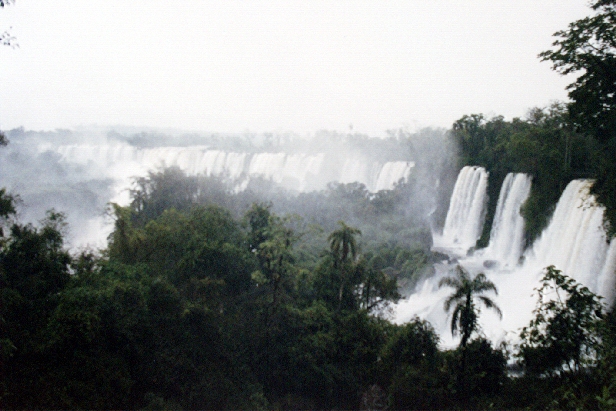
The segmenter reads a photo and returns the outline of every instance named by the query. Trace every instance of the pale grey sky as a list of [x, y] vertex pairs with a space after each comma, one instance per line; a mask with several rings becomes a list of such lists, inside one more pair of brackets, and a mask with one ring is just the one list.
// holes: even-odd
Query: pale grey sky
[[343, 0], [269, 1], [141, 0], [119, 1], [81, 0], [16, 0], [15, 4], [0, 10], [0, 31], [12, 27], [20, 48], [0, 47], [0, 129], [23, 126], [28, 129], [49, 130], [94, 124], [147, 126], [223, 132], [254, 131], [291, 131], [308, 134], [320, 129], [346, 131], [352, 123], [355, 131], [379, 135], [392, 128], [435, 126], [448, 127], [465, 113], [503, 114], [506, 118], [525, 115], [528, 108], [566, 99], [565, 87], [572, 79], [562, 78], [535, 56], [550, 46], [553, 33], [591, 12], [585, 0], [437, 0], [377, 1]]

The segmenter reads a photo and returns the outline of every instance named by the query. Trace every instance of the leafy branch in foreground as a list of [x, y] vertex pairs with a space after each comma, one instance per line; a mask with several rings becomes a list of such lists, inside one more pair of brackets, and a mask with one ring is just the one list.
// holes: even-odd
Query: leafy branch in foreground
[[558, 374], [564, 371], [579, 373], [584, 367], [594, 365], [597, 359], [597, 352], [601, 345], [599, 329], [604, 309], [601, 298], [553, 266], [545, 268], [545, 273], [541, 281], [541, 286], [537, 289], [538, 297], [537, 305], [534, 311], [535, 317], [528, 326], [523, 328], [520, 336], [522, 341], [518, 356], [521, 358], [527, 372], [533, 375]]
[[578, 74], [575, 81], [566, 88], [571, 101], [567, 106], [571, 123], [576, 130], [591, 136], [597, 146], [591, 156], [595, 177], [592, 193], [606, 208], [605, 218], [611, 236], [616, 235], [616, 161], [616, 0], [593, 0], [590, 5], [596, 14], [570, 23], [567, 30], [563, 30], [553, 34], [557, 39], [553, 44], [553, 49], [545, 51], [539, 55], [542, 61], [551, 61], [553, 69], [563, 75], [573, 73]]

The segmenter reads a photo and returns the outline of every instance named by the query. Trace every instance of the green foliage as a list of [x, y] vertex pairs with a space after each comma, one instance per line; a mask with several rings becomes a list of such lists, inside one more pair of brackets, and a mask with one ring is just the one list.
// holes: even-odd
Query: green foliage
[[[5, 219], [11, 215], [13, 215], [16, 213], [15, 206], [15, 200], [12, 195], [7, 194], [5, 188], [0, 188], [0, 220]], [[0, 147], [8, 145], [8, 141], [4, 133], [0, 130]], [[3, 231], [0, 225], [0, 242], [3, 235]]]
[[[46, 369], [48, 360], [41, 352], [46, 343], [45, 330], [46, 325], [60, 301], [60, 294], [70, 281], [69, 266], [71, 259], [63, 247], [63, 215], [51, 211], [39, 229], [30, 225], [13, 224], [8, 235], [0, 245], [0, 339], [2, 351], [0, 358], [0, 370], [4, 374], [14, 376], [5, 380], [0, 388], [0, 396], [9, 403], [16, 398], [38, 398], [46, 380], [41, 375]], [[29, 380], [32, 384], [22, 384]]]
[[540, 286], [537, 290], [538, 298], [537, 305], [534, 311], [535, 317], [528, 326], [523, 328], [520, 336], [522, 342], [519, 348], [519, 354], [527, 373], [537, 375], [548, 374], [558, 374], [563, 372], [580, 373], [587, 367], [595, 365], [600, 344], [599, 326], [603, 313], [603, 306], [599, 297], [585, 287], [563, 274], [553, 266], [549, 266], [545, 270]]
[[2, 238], [4, 235], [4, 231], [2, 226], [3, 220], [10, 218], [8, 217], [16, 213], [15, 205], [15, 201], [14, 197], [6, 193], [6, 191], [4, 188], [0, 188], [0, 242], [3, 241]]
[[571, 101], [568, 105], [569, 118], [573, 126], [578, 130], [588, 135], [595, 141], [596, 149], [592, 152], [593, 172], [596, 182], [592, 190], [601, 204], [607, 207], [606, 219], [610, 224], [610, 234], [616, 234], [616, 172], [616, 3], [612, 0], [598, 0], [591, 2], [594, 15], [570, 23], [568, 29], [559, 31], [553, 35], [558, 39], [553, 43], [554, 49], [540, 53], [541, 60], [552, 62], [552, 68], [561, 74], [579, 73], [575, 81], [567, 87]]
[[358, 251], [355, 236], [361, 234], [361, 230], [347, 226], [344, 222], [339, 221], [340, 228], [332, 232], [328, 238], [333, 264], [333, 269], [338, 272], [339, 280], [338, 306], [340, 309], [345, 294], [349, 295], [350, 282], [352, 274], [356, 274], [355, 265], [355, 261]]
[[[459, 348], [455, 354], [460, 357], [466, 356], [466, 375], [463, 379], [466, 385], [464, 388], [474, 396], [481, 397], [481, 396], [488, 397], [499, 393], [503, 385], [506, 381], [506, 372], [507, 358], [503, 350], [493, 348], [489, 341], [484, 338], [479, 338], [470, 342], [464, 349]], [[461, 357], [457, 361], [462, 362]]]
[[17, 224], [12, 225], [10, 229], [10, 236], [1, 252], [1, 258], [3, 281], [6, 286], [15, 290], [25, 297], [31, 300], [43, 300], [55, 294], [65, 286], [69, 279], [68, 266], [71, 258], [63, 248], [62, 230], [64, 225], [64, 215], [51, 211], [43, 222], [43, 226], [39, 230], [30, 224], [24, 226]]
[[449, 311], [453, 305], [454, 309], [452, 314], [451, 327], [451, 333], [455, 336], [459, 330], [461, 334], [460, 348], [465, 348], [472, 335], [477, 329], [478, 309], [475, 305], [474, 300], [474, 295], [489, 309], [493, 309], [502, 317], [500, 309], [490, 298], [479, 294], [488, 291], [493, 291], [498, 294], [495, 285], [490, 281], [486, 277], [483, 273], [477, 274], [473, 279], [465, 268], [458, 264], [455, 269], [455, 276], [447, 277], [442, 278], [439, 282], [439, 287], [446, 286], [454, 288], [454, 292], [445, 300], [444, 307], [445, 311]]
[[183, 171], [176, 167], [170, 167], [154, 172], [149, 172], [147, 177], [136, 178], [133, 187], [130, 192], [132, 200], [130, 207], [133, 212], [131, 219], [140, 226], [161, 215], [165, 210], [174, 209], [181, 211], [188, 211], [197, 204], [214, 203], [225, 206], [227, 202], [229, 189], [223, 180], [198, 176], [187, 176]]
[[598, 385], [601, 389], [596, 391], [594, 397], [598, 404], [598, 408], [603, 410], [612, 409], [616, 403], [616, 312], [613, 307], [606, 313], [599, 329], [602, 343], [598, 345], [598, 356], [599, 360], [597, 365]]
[[564, 75], [581, 71], [575, 82], [567, 86], [572, 102], [569, 107], [573, 123], [582, 130], [592, 130], [592, 134], [598, 138], [604, 140], [614, 138], [616, 127], [616, 79], [615, 74], [616, 70], [616, 4], [612, 1], [593, 1], [592, 8], [598, 12], [594, 15], [572, 22], [567, 29], [554, 34], [558, 39], [552, 44], [556, 49], [542, 52], [539, 57], [553, 63], [553, 69]]
[[426, 321], [416, 317], [407, 323], [397, 327], [388, 339], [381, 353], [382, 362], [382, 366], [387, 370], [386, 374], [392, 375], [392, 370], [403, 365], [409, 365], [414, 366], [425, 365], [434, 366], [438, 356], [438, 345], [439, 339], [437, 334], [431, 325]]
[[410, 322], [396, 327], [389, 333], [389, 337], [381, 352], [381, 368], [382, 376], [380, 382], [386, 388], [389, 395], [389, 406], [394, 409], [444, 409], [451, 405], [450, 376], [445, 367], [444, 359], [438, 349], [438, 336], [430, 324], [424, 320], [415, 317]]
[[291, 300], [295, 291], [298, 271], [294, 264], [294, 257], [292, 251], [292, 246], [296, 239], [295, 234], [285, 225], [288, 221], [270, 212], [271, 205], [255, 203], [244, 217], [245, 222], [248, 227], [247, 240], [248, 250], [258, 259], [258, 269], [251, 273], [251, 279], [256, 285], [259, 295], [256, 299], [263, 326], [264, 333], [261, 338], [269, 341], [271, 334], [279, 331], [281, 318], [286, 316], [284, 304], [288, 304]]
[[[178, 286], [186, 288], [192, 279], [201, 280], [206, 278], [223, 281], [225, 294], [230, 296], [246, 290], [250, 285], [251, 258], [244, 246], [244, 237], [240, 230], [240, 225], [233, 219], [228, 211], [216, 206], [196, 207], [187, 212], [180, 212], [173, 209], [165, 211], [157, 218], [146, 223], [143, 228], [134, 228], [130, 220], [131, 210], [124, 208], [116, 207], [116, 229], [112, 235], [109, 250], [110, 257], [118, 262], [147, 264], [153, 275], [163, 276]], [[216, 282], [210, 282], [210, 286], [216, 286]]]
[[[108, 252], [110, 263], [135, 268], [155, 281], [147, 283], [146, 302], [156, 319], [144, 323], [165, 330], [160, 337], [164, 340], [175, 338], [165, 333], [185, 327], [181, 318], [190, 312], [190, 319], [201, 312], [206, 313], [204, 324], [217, 324], [226, 348], [216, 348], [217, 352], [229, 354], [230, 365], [244, 371], [246, 380], [260, 384], [268, 400], [280, 406], [337, 407], [355, 407], [360, 395], [360, 390], [376, 378], [376, 361], [383, 342], [382, 323], [372, 315], [385, 312], [391, 301], [398, 300], [396, 280], [369, 266], [358, 256], [359, 246], [355, 238], [360, 231], [343, 223], [329, 238], [330, 251], [313, 273], [297, 268], [293, 248], [298, 238], [290, 228], [298, 219], [277, 217], [268, 203], [254, 203], [245, 214], [241, 225], [228, 212], [217, 206], [200, 206], [186, 199], [187, 207], [148, 214], [143, 212], [147, 206], [115, 207], [116, 226]], [[186, 406], [187, 402], [162, 384], [165, 374], [157, 377], [158, 384], [147, 383], [156, 398]], [[237, 385], [224, 365], [217, 377], [225, 385], [215, 390], [220, 393]], [[166, 362], [165, 357], [155, 361], [175, 370], [183, 360], [179, 352], [172, 355], [174, 364]], [[86, 268], [81, 281], [91, 278], [87, 258], [80, 265]], [[155, 346], [144, 350], [153, 355], [168, 348]], [[150, 369], [139, 374], [151, 378], [162, 371]], [[144, 205], [150, 203], [150, 193], [140, 199]], [[224, 398], [233, 399], [234, 395], [219, 394]], [[211, 361], [218, 363], [216, 355]], [[209, 335], [201, 330], [200, 335]]]
[[402, 365], [393, 376], [391, 384], [389, 388], [389, 404], [392, 409], [416, 410], [453, 409], [456, 401], [450, 389], [450, 376], [444, 368], [437, 368], [414, 367], [407, 365]]
[[520, 211], [525, 220], [526, 239], [529, 244], [540, 234], [547, 224], [554, 207], [566, 185], [572, 178], [589, 177], [594, 175], [595, 164], [591, 160], [597, 149], [595, 144], [582, 135], [573, 131], [570, 125], [570, 118], [565, 105], [556, 103], [544, 109], [535, 108], [530, 110], [526, 119], [514, 119], [509, 122], [500, 117], [489, 119], [480, 114], [464, 116], [453, 124], [453, 137], [461, 146], [462, 165], [477, 165], [485, 167], [489, 172], [488, 196], [489, 200], [488, 209], [484, 231], [478, 245], [487, 247], [493, 217], [495, 212], [500, 189], [507, 173], [514, 172], [528, 173], [534, 179], [530, 195]]
[[[115, 215], [118, 228], [114, 232], [112, 242], [124, 243], [128, 246], [116, 247], [115, 252], [122, 250], [126, 258], [131, 258], [131, 240], [136, 247], [139, 242], [139, 237], [127, 238], [123, 233], [124, 227], [142, 228], [147, 222], [158, 217], [164, 209], [174, 208], [179, 211], [188, 211], [195, 207], [215, 204], [228, 210], [234, 218], [240, 218], [257, 204], [268, 207], [269, 212], [295, 217], [286, 217], [285, 225], [295, 231], [294, 257], [297, 264], [306, 269], [312, 269], [316, 266], [326, 233], [336, 230], [338, 222], [342, 220], [362, 231], [363, 246], [364, 252], [369, 253], [373, 250], [382, 250], [393, 246], [405, 249], [411, 246], [413, 250], [421, 250], [428, 254], [431, 243], [430, 228], [424, 218], [432, 204], [423, 204], [426, 190], [435, 189], [421, 185], [414, 179], [404, 184], [399, 184], [395, 190], [384, 190], [378, 193], [370, 193], [363, 184], [354, 183], [346, 184], [332, 183], [324, 190], [294, 195], [277, 189], [271, 182], [251, 180], [246, 190], [233, 193], [233, 183], [225, 178], [187, 176], [177, 169], [162, 169], [134, 182], [132, 193], [133, 203], [123, 211], [112, 209], [110, 214]], [[426, 264], [418, 264], [402, 270], [401, 264], [392, 268], [403, 273], [398, 276], [412, 276], [414, 271], [420, 271]], [[435, 164], [416, 166], [418, 172]], [[400, 139], [410, 139], [414, 136], [403, 135]], [[247, 239], [258, 244], [258, 239]]]
[[381, 244], [364, 253], [364, 258], [368, 266], [373, 269], [386, 273], [388, 276], [396, 279], [401, 292], [411, 290], [423, 276], [431, 274], [433, 269], [432, 263], [433, 259], [432, 253], [425, 249], [419, 245], [412, 247], [406, 247], [399, 245], [392, 246], [385, 244]]
[[358, 246], [354, 237], [360, 234], [359, 230], [348, 226], [340, 221], [340, 228], [329, 235], [330, 251], [315, 269], [312, 281], [315, 293], [332, 308], [338, 310], [357, 310], [362, 309], [372, 313], [386, 313], [390, 303], [398, 301], [401, 297], [397, 290], [397, 282], [395, 278], [385, 275], [382, 271], [368, 266], [364, 258], [358, 258]]
[[328, 238], [330, 245], [330, 249], [334, 260], [334, 264], [336, 267], [354, 261], [357, 255], [358, 250], [357, 246], [357, 242], [355, 238], [356, 235], [361, 235], [361, 231], [356, 228], [350, 227], [342, 221], [339, 222], [340, 228], [332, 232]]
[[596, 172], [595, 177], [595, 182], [591, 188], [591, 192], [597, 199], [599, 203], [606, 207], [604, 221], [605, 219], [608, 233], [611, 237], [616, 236], [616, 137], [600, 144], [600, 148], [596, 151], [593, 157]]
[[455, 276], [445, 277], [439, 281], [439, 287], [445, 286], [454, 287], [454, 292], [445, 300], [444, 307], [445, 311], [449, 311], [453, 307], [451, 326], [452, 335], [461, 334], [461, 341], [453, 359], [452, 372], [454, 376], [454, 386], [460, 401], [467, 405], [472, 396], [494, 392], [498, 386], [504, 374], [505, 360], [500, 353], [494, 352], [489, 343], [483, 339], [471, 341], [471, 337], [478, 329], [478, 320], [479, 310], [475, 303], [475, 299], [479, 299], [487, 309], [492, 309], [502, 318], [501, 310], [492, 299], [481, 294], [488, 291], [498, 292], [495, 286], [482, 272], [472, 277], [466, 269], [459, 265], [455, 269]]
[[390, 277], [381, 271], [366, 267], [364, 259], [357, 264], [356, 269], [358, 272], [360, 281], [355, 285], [353, 293], [355, 295], [361, 309], [373, 314], [383, 314], [387, 313], [391, 303], [396, 303], [401, 297], [398, 291], [398, 286], [396, 278]]
[[246, 213], [245, 218], [249, 227], [249, 232], [248, 245], [251, 250], [257, 250], [260, 244], [264, 243], [268, 238], [268, 230], [270, 226], [270, 220], [272, 216], [271, 210], [272, 204], [262, 204], [254, 203]]

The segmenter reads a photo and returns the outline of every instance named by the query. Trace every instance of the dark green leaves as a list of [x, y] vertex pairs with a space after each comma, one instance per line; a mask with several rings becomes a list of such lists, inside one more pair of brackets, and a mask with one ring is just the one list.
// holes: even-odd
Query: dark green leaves
[[473, 299], [476, 294], [486, 307], [495, 311], [502, 317], [502, 314], [499, 307], [489, 298], [478, 294], [488, 291], [492, 291], [498, 294], [495, 285], [490, 281], [486, 277], [483, 273], [478, 274], [474, 277], [470, 276], [469, 272], [460, 265], [455, 268], [455, 276], [447, 277], [442, 278], [439, 282], [439, 287], [447, 286], [454, 288], [454, 292], [446, 299], [444, 305], [445, 311], [449, 311], [453, 305], [454, 309], [452, 314], [451, 327], [452, 335], [456, 335], [459, 329], [462, 336], [460, 346], [465, 347], [473, 333], [477, 330], [478, 310]]
[[537, 306], [534, 311], [535, 317], [528, 326], [523, 328], [521, 334], [520, 356], [528, 372], [532, 374], [547, 374], [565, 371], [580, 373], [585, 366], [594, 364], [599, 344], [599, 324], [603, 316], [603, 305], [600, 298], [584, 286], [563, 274], [553, 266], [545, 268], [545, 273], [537, 290], [538, 296]]

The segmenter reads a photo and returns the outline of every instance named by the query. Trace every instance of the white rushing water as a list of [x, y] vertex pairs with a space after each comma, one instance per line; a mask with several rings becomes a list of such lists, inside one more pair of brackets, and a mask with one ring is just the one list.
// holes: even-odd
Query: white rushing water
[[[534, 289], [538, 287], [545, 267], [553, 265], [594, 292], [606, 298], [607, 305], [613, 303], [616, 272], [616, 239], [609, 243], [602, 225], [604, 208], [597, 205], [594, 198], [588, 191], [592, 182], [588, 180], [575, 180], [569, 183], [558, 202], [550, 223], [537, 241], [522, 254], [522, 264], [517, 264], [522, 248], [519, 208], [530, 191], [530, 178], [522, 174], [507, 176], [501, 191], [492, 230], [492, 239], [489, 247], [457, 261], [472, 274], [484, 272], [495, 284], [500, 294], [493, 298], [503, 311], [503, 319], [499, 319], [491, 310], [483, 309], [479, 320], [483, 333], [495, 343], [505, 340], [515, 341], [522, 327], [528, 325], [536, 304]], [[451, 275], [455, 264], [436, 264], [436, 275], [423, 281], [406, 301], [399, 303], [396, 309], [396, 322], [403, 323], [415, 316], [429, 320], [440, 335], [444, 347], [453, 347], [459, 342], [452, 337], [450, 330], [450, 315], [443, 310], [444, 301], [453, 290], [446, 287], [439, 289], [438, 282], [443, 276]], [[468, 170], [462, 170], [458, 179], [468, 179]], [[497, 263], [486, 268], [484, 261], [498, 259]], [[466, 197], [465, 193], [454, 190], [453, 196]], [[451, 205], [459, 201], [452, 198]], [[453, 255], [460, 251], [454, 247]], [[459, 211], [450, 208], [449, 213]], [[463, 201], [480, 201], [467, 199]]]
[[[229, 181], [237, 191], [245, 190], [256, 177], [271, 181], [293, 192], [306, 192], [325, 189], [330, 182], [363, 183], [370, 192], [393, 189], [397, 182], [408, 180], [414, 167], [414, 161], [378, 161], [368, 153], [352, 150], [314, 151], [310, 153], [273, 151], [267, 152], [248, 152], [214, 149], [204, 145], [179, 146], [137, 147], [123, 141], [101, 136], [97, 139], [91, 138], [87, 142], [75, 141], [59, 143], [51, 139], [44, 140], [32, 148], [41, 159], [50, 154], [64, 169], [77, 170], [72, 175], [78, 176], [70, 182], [79, 190], [81, 184], [91, 191], [86, 194], [94, 198], [98, 195], [97, 187], [90, 181], [103, 181], [105, 188], [104, 200], [126, 206], [130, 201], [129, 192], [135, 177], [141, 177], [162, 167], [178, 167], [189, 175], [200, 175], [222, 177]], [[80, 228], [70, 233], [71, 247], [105, 247], [106, 239], [112, 228], [111, 220], [105, 216], [103, 205], [96, 209], [78, 210], [80, 205], [71, 203], [67, 206], [59, 200], [51, 200], [42, 193], [37, 199], [48, 208], [55, 207], [61, 210], [72, 210], [67, 214], [71, 225]], [[18, 145], [11, 145], [14, 151], [18, 149]], [[64, 188], [50, 187], [51, 191]]]
[[377, 180], [373, 190], [376, 192], [393, 188], [395, 184], [401, 180], [406, 180], [410, 174], [415, 164], [414, 162], [398, 161], [388, 162], [383, 165], [378, 173]]
[[614, 273], [608, 273], [603, 269], [613, 263], [607, 258], [610, 246], [603, 227], [604, 208], [597, 205], [594, 196], [589, 194], [589, 189], [592, 184], [591, 180], [574, 180], [569, 183], [562, 195], [555, 210], [550, 224], [526, 255], [525, 267], [531, 268], [544, 267], [548, 265], [554, 265], [566, 274], [589, 287], [593, 292], [605, 295], [608, 290], [601, 288], [607, 279], [602, 277], [606, 275], [611, 277]]
[[434, 242], [435, 248], [442, 248], [448, 250], [452, 253], [464, 257], [470, 248], [474, 247], [482, 232], [487, 202], [487, 190], [488, 174], [484, 168], [467, 166], [461, 170], [455, 185], [451, 200], [442, 235], [434, 235]]
[[495, 261], [499, 263], [501, 268], [514, 268], [518, 263], [523, 251], [524, 220], [520, 213], [520, 208], [529, 196], [531, 187], [531, 179], [529, 175], [521, 173], [509, 173], [504, 180], [500, 193], [491, 230], [489, 246], [481, 253], [483, 258]]
[[415, 163], [406, 161], [379, 162], [369, 160], [361, 156], [350, 154], [346, 157], [328, 156], [324, 153], [309, 154], [290, 154], [279, 152], [245, 153], [216, 150], [201, 146], [178, 147], [137, 148], [126, 144], [117, 143], [95, 145], [77, 144], [60, 146], [56, 148], [48, 146], [43, 149], [57, 151], [65, 161], [101, 168], [105, 174], [120, 181], [125, 185], [129, 178], [138, 175], [144, 175], [149, 171], [161, 166], [176, 166], [191, 175], [203, 174], [210, 176], [225, 175], [235, 180], [245, 177], [262, 177], [296, 191], [306, 191], [324, 188], [328, 182], [335, 181], [344, 183], [359, 182], [365, 184], [368, 189], [374, 192], [393, 188], [398, 181], [408, 179]]

